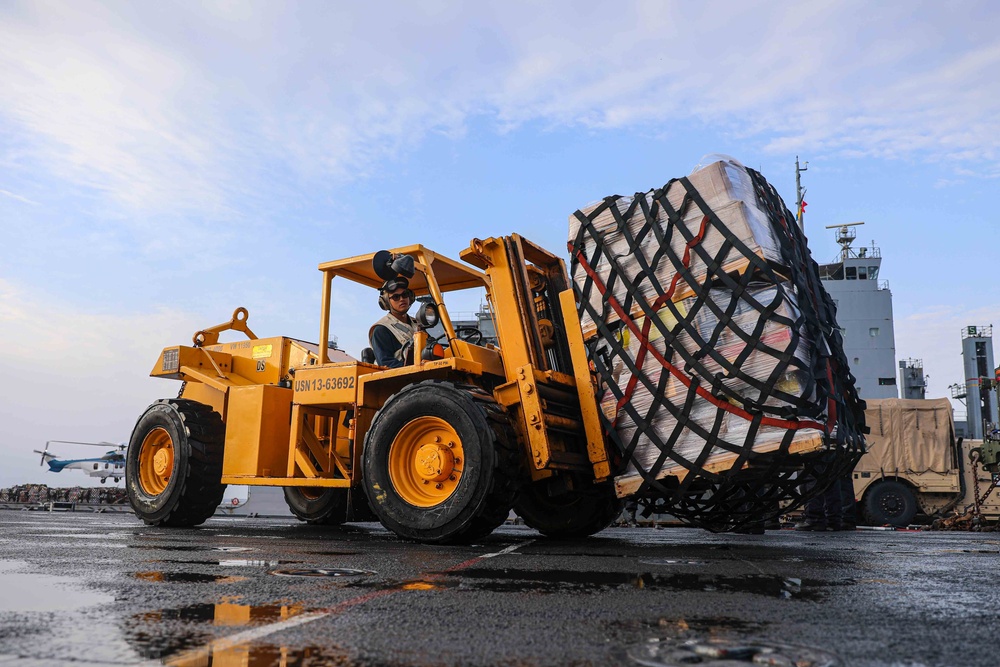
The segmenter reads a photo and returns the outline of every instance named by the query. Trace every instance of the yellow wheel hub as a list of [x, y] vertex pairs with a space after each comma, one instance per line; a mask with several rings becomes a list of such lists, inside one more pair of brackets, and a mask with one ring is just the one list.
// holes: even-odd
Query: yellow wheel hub
[[419, 448], [416, 455], [415, 468], [418, 475], [424, 479], [434, 482], [440, 482], [449, 478], [454, 469], [454, 456], [449, 448], [436, 443], [434, 444], [426, 444]]
[[152, 496], [160, 495], [166, 488], [169, 483], [173, 468], [174, 458], [174, 446], [171, 436], [162, 428], [157, 427], [148, 433], [141, 444], [138, 457], [139, 475], [139, 483], [145, 493]]
[[172, 461], [172, 455], [165, 449], [159, 449], [155, 454], [153, 458], [153, 468], [156, 475], [163, 477], [168, 476], [167, 474], [170, 469]]
[[443, 419], [428, 416], [415, 418], [401, 429], [390, 446], [388, 456], [389, 477], [394, 489], [405, 502], [417, 507], [432, 507], [448, 499], [454, 492], [460, 482], [464, 463], [464, 452], [458, 433]]

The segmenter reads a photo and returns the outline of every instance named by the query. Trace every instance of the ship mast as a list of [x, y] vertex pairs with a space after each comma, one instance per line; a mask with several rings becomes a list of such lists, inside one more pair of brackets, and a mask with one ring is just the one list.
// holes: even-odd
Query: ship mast
[[799, 159], [796, 155], [796, 173], [795, 171], [797, 196], [796, 205], [796, 219], [799, 225], [800, 230], [804, 231], [804, 196], [807, 191], [801, 187], [801, 172], [808, 171], [808, 162], [806, 161], [804, 166], [800, 166]]

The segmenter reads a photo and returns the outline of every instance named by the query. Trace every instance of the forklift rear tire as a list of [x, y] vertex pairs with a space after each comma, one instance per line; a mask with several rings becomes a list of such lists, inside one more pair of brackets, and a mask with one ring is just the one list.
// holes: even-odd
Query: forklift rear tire
[[545, 480], [521, 488], [514, 510], [527, 525], [550, 538], [580, 538], [590, 536], [606, 528], [621, 515], [624, 502], [616, 497], [612, 484], [600, 484], [584, 490], [574, 490], [553, 496], [548, 495]]
[[899, 527], [905, 527], [911, 523], [918, 511], [918, 506], [916, 498], [910, 488], [898, 481], [889, 479], [875, 484], [865, 495], [864, 506], [865, 516], [869, 524], [877, 526], [888, 525]]
[[428, 543], [466, 543], [489, 534], [507, 519], [516, 493], [517, 450], [506, 412], [482, 389], [440, 381], [425, 381], [406, 387], [388, 399], [376, 415], [366, 437], [362, 466], [364, 487], [371, 507], [383, 525], [403, 538]]
[[299, 520], [315, 525], [338, 525], [347, 521], [348, 505], [348, 488], [296, 487], [284, 487], [284, 494], [285, 500], [290, 510]]
[[152, 404], [138, 420], [131, 436], [126, 456], [126, 488], [130, 504], [135, 514], [147, 524], [160, 526], [187, 527], [201, 524], [214, 514], [223, 497], [226, 486], [221, 481], [225, 426], [220, 415], [204, 404], [185, 399], [164, 399]]

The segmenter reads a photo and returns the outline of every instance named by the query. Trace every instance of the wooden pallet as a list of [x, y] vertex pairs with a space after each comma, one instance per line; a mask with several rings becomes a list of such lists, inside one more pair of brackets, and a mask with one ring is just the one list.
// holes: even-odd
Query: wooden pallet
[[[823, 434], [810, 428], [808, 431], [794, 438], [790, 444], [788, 455], [803, 455], [817, 452], [825, 449], [825, 440]], [[722, 452], [710, 455], [707, 462], [702, 467], [706, 472], [717, 473], [727, 472], [732, 468], [739, 455], [729, 452]], [[637, 473], [615, 477], [615, 489], [618, 497], [623, 498], [633, 495], [643, 483], [643, 478]], [[663, 479], [676, 476], [678, 483], [682, 482], [689, 473], [687, 469], [677, 464], [665, 465], [655, 479]], [[778, 451], [780, 447], [780, 441], [772, 444], [767, 443], [754, 447], [754, 452], [760, 454]], [[749, 466], [745, 461], [742, 467], [745, 468]]]

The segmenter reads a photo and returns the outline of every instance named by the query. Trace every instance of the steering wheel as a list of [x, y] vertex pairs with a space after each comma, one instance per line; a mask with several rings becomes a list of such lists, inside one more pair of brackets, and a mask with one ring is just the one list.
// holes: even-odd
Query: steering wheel
[[456, 336], [460, 339], [475, 345], [481, 345], [484, 337], [481, 331], [478, 328], [467, 326], [455, 328]]

